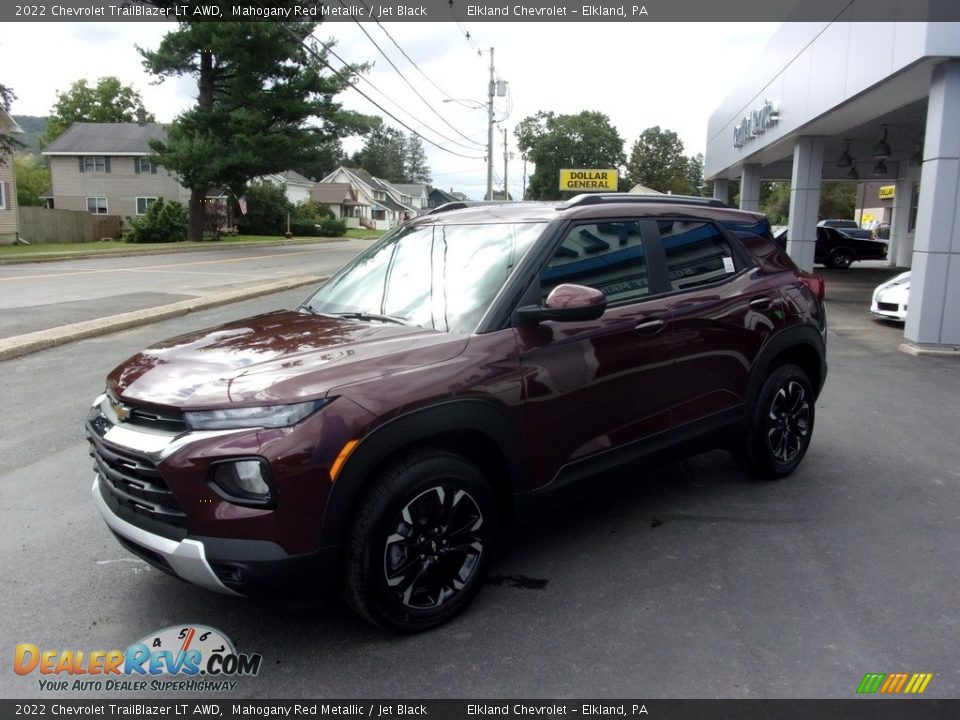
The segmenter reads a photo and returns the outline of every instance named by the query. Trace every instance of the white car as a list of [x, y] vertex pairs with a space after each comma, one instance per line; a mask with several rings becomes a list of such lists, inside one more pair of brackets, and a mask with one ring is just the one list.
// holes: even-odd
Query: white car
[[877, 287], [873, 292], [871, 310], [873, 314], [886, 319], [905, 322], [907, 314], [907, 307], [910, 285], [910, 270], [890, 279]]

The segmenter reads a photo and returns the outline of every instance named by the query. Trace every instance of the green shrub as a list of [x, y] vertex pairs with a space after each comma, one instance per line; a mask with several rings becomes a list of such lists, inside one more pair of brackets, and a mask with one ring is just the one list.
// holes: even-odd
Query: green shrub
[[321, 219], [319, 223], [319, 235], [327, 237], [338, 237], [346, 234], [347, 226], [344, 220], [331, 217]]
[[327, 206], [308, 199], [297, 204], [294, 213], [295, 217], [306, 220], [312, 220], [316, 221], [326, 217], [332, 218], [335, 217], [331, 209]]
[[287, 200], [283, 187], [267, 182], [250, 185], [246, 191], [247, 213], [238, 216], [235, 220], [241, 234], [258, 235], [283, 235], [287, 228], [287, 214], [293, 212], [293, 205]]
[[292, 219], [290, 225], [292, 234], [297, 237], [307, 237], [318, 236], [320, 233], [316, 221], [309, 219]]
[[165, 202], [162, 198], [158, 198], [148, 206], [145, 214], [132, 220], [130, 229], [126, 237], [127, 241], [133, 243], [153, 243], [178, 242], [186, 239], [188, 226], [188, 213], [186, 208], [178, 202]]

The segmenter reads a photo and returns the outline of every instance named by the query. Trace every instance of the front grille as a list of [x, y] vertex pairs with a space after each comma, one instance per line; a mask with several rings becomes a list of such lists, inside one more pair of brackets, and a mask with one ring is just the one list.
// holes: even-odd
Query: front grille
[[143, 457], [109, 444], [94, 436], [87, 436], [90, 443], [90, 454], [93, 458], [95, 467], [107, 491], [122, 507], [160, 522], [185, 527], [187, 523], [186, 516], [154, 463]]
[[125, 537], [113, 531], [113, 534], [120, 544], [130, 552], [140, 557], [150, 564], [159, 569], [176, 577], [179, 577], [164, 556], [129, 540]]
[[114, 407], [114, 412], [117, 413], [118, 408], [122, 408], [127, 414], [121, 421], [123, 423], [160, 431], [180, 433], [188, 430], [183, 414], [179, 410], [162, 409], [133, 404], [126, 401], [120, 401], [112, 392], [108, 391], [107, 396], [107, 402]]
[[896, 312], [899, 310], [899, 306], [897, 304], [893, 303], [878, 302], [877, 305], [879, 310], [890, 312]]

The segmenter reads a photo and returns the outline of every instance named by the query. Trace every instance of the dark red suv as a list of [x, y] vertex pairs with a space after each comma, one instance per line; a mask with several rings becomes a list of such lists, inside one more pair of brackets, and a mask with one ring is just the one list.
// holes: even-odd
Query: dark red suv
[[796, 469], [811, 441], [815, 401], [826, 377], [823, 282], [801, 271], [771, 241], [766, 218], [706, 199], [589, 194], [558, 204], [511, 204], [436, 210], [388, 234], [326, 282], [297, 309], [270, 313], [162, 342], [131, 358], [112, 371], [86, 422], [96, 469], [93, 500], [121, 544], [150, 563], [183, 579], [221, 592], [247, 594], [342, 589], [350, 606], [380, 626], [402, 630], [428, 629], [459, 613], [480, 588], [503, 526], [522, 521], [532, 503], [570, 485], [667, 449], [726, 447], [758, 476], [781, 477]]

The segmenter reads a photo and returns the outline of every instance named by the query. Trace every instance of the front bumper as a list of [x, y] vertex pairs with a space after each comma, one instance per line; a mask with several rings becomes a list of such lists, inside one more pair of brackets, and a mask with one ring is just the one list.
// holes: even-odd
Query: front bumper
[[207, 560], [204, 542], [188, 538], [178, 541], [166, 538], [133, 525], [114, 514], [105, 501], [100, 486], [101, 479], [97, 472], [93, 486], [93, 494], [94, 504], [108, 526], [118, 537], [126, 541], [123, 545], [155, 566], [187, 581], [218, 592], [234, 595], [242, 594], [229, 588], [221, 582]]

